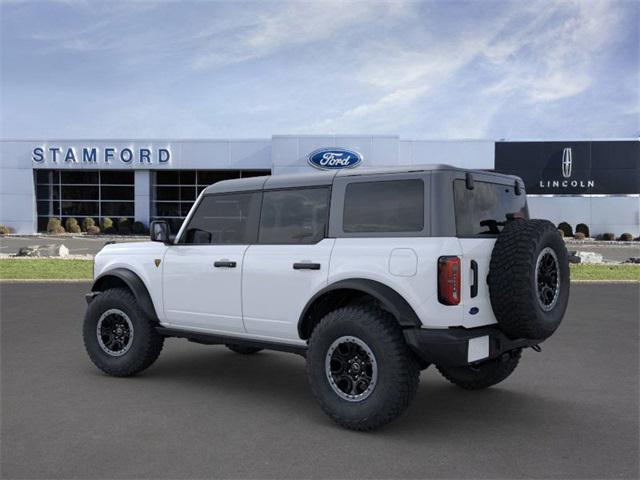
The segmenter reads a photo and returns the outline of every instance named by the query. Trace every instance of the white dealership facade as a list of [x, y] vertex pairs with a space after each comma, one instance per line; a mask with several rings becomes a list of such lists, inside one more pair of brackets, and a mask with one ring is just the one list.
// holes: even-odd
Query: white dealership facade
[[318, 171], [309, 160], [310, 154], [321, 149], [341, 148], [358, 152], [361, 156], [357, 169], [388, 166], [414, 166], [433, 163], [448, 164], [464, 168], [502, 171], [522, 175], [527, 186], [531, 216], [550, 219], [555, 223], [566, 221], [573, 225], [585, 222], [593, 235], [605, 232], [640, 234], [640, 142], [636, 139], [596, 141], [562, 141], [496, 142], [489, 140], [432, 141], [403, 139], [392, 135], [275, 135], [269, 139], [209, 140], [37, 140], [4, 140], [0, 142], [0, 224], [7, 225], [18, 233], [31, 234], [44, 229], [49, 218], [91, 217], [98, 222], [102, 217], [126, 218], [147, 224], [154, 219], [167, 219], [178, 225], [204, 186], [224, 179], [269, 174], [275, 175]]

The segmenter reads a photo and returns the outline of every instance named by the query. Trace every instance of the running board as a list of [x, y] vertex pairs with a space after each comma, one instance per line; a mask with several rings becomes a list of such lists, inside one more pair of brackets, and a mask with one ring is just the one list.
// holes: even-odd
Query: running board
[[157, 332], [166, 337], [184, 338], [191, 342], [209, 345], [226, 344], [232, 344], [265, 349], [299, 354], [306, 357], [307, 345], [296, 345], [252, 339], [241, 338], [216, 334], [188, 331], [164, 327], [156, 327]]

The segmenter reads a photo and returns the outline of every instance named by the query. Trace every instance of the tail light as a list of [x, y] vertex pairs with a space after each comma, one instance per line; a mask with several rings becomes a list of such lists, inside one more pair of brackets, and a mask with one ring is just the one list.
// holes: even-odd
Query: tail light
[[438, 260], [438, 296], [439, 302], [445, 305], [458, 305], [460, 302], [460, 290], [461, 286], [460, 279], [460, 258], [456, 256], [441, 256]]

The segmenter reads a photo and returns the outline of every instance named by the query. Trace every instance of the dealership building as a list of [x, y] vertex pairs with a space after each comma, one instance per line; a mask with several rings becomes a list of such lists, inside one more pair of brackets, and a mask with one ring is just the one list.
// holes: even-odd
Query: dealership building
[[[49, 218], [91, 217], [98, 222], [104, 217], [123, 218], [148, 223], [155, 219], [167, 219], [177, 228], [200, 192], [208, 185], [224, 179], [318, 171], [322, 168], [412, 167], [435, 163], [473, 169], [493, 170], [521, 176], [525, 183], [532, 218], [548, 218], [556, 224], [565, 220], [574, 227], [579, 223], [588, 224], [592, 235], [608, 232], [640, 234], [640, 143], [639, 139], [559, 141], [493, 141], [489, 140], [431, 141], [402, 139], [397, 136], [325, 135], [276, 135], [268, 139], [209, 140], [7, 140], [0, 141], [0, 224], [9, 226], [17, 233], [29, 234], [45, 230]], [[317, 161], [319, 151], [326, 160]]]

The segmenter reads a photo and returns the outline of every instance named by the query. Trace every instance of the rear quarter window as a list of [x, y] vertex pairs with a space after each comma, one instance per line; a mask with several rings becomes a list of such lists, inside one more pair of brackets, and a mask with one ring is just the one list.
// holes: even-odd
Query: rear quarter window
[[488, 236], [500, 234], [508, 215], [524, 218], [529, 218], [525, 194], [516, 195], [513, 186], [476, 181], [472, 190], [466, 188], [465, 180], [454, 180], [454, 200], [456, 223], [456, 229], [458, 236]]
[[408, 179], [406, 180], [394, 180], [352, 183], [347, 185], [345, 193], [343, 217], [343, 231], [347, 233], [403, 232], [421, 232], [424, 228], [424, 211], [425, 207], [424, 182], [420, 179]]

